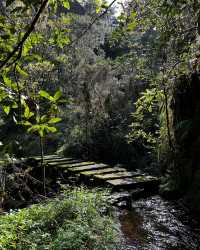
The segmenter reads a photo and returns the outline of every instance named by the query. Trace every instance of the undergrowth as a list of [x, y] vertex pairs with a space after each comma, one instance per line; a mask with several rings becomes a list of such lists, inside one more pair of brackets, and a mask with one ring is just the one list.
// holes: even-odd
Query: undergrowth
[[119, 234], [118, 227], [107, 204], [106, 193], [101, 191], [96, 190], [90, 191], [83, 188], [79, 188], [68, 191], [65, 191], [60, 197], [48, 201], [43, 204], [32, 205], [32, 206], [0, 217], [0, 249], [5, 250], [10, 250], [14, 249], [21, 250], [42, 250], [47, 249], [58, 250], [62, 249], [69, 250], [80, 250], [84, 249], [91, 250], [110, 250], [119, 249]]

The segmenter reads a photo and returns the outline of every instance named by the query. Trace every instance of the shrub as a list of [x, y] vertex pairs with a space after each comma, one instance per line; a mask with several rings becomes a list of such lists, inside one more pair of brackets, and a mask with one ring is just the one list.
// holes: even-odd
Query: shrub
[[20, 250], [47, 249], [58, 250], [62, 249], [69, 250], [89, 249], [102, 250], [104, 249], [109, 250], [119, 249], [119, 235], [118, 226], [113, 217], [107, 204], [106, 193], [98, 190], [89, 191], [83, 188], [79, 188], [68, 191], [65, 191], [62, 195], [57, 198], [47, 201], [45, 204], [33, 205], [29, 208], [26, 208], [19, 211], [14, 211], [9, 214], [0, 217], [0, 249], [5, 250], [17, 249]]

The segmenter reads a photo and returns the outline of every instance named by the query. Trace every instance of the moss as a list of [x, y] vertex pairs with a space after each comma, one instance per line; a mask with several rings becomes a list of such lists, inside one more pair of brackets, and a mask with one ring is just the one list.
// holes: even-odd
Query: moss
[[64, 163], [65, 162], [61, 163], [63, 162], [57, 163], [53, 163], [53, 162], [50, 164], [49, 165], [55, 166], [59, 168], [71, 168], [76, 167], [87, 166], [95, 164], [94, 162], [88, 162], [70, 163], [71, 162], [67, 163], [68, 162]]
[[98, 169], [106, 168], [107, 165], [103, 164], [93, 164], [95, 165], [90, 165], [75, 167], [70, 168], [70, 172], [71, 171], [79, 172], [84, 171]]
[[185, 195], [188, 205], [200, 211], [200, 188], [199, 186], [200, 178], [199, 174], [200, 168], [200, 100], [199, 96], [200, 90], [200, 74], [196, 72], [189, 75], [183, 75], [176, 80], [172, 95], [172, 99], [170, 107], [171, 109], [171, 130], [174, 140], [174, 152], [168, 154], [169, 159], [167, 165], [168, 183], [165, 184], [168, 190], [172, 190], [181, 195]]
[[114, 168], [108, 168], [104, 169], [98, 170], [89, 171], [81, 172], [81, 174], [86, 175], [91, 175], [100, 174], [113, 172], [117, 171], [115, 172], [119, 171], [114, 169]]
[[122, 178], [127, 177], [131, 177], [134, 175], [130, 172], [125, 171], [123, 172], [119, 172], [108, 174], [106, 174], [104, 175], [105, 174], [99, 175], [98, 174], [94, 176], [97, 178], [103, 179], [107, 179]]

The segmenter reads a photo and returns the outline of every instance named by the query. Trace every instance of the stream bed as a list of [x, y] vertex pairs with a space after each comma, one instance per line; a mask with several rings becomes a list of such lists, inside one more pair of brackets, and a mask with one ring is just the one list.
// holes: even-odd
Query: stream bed
[[122, 250], [200, 250], [200, 225], [194, 217], [185, 209], [176, 202], [163, 200], [160, 196], [155, 196], [148, 198], [139, 200], [133, 202], [133, 208], [131, 211], [123, 210], [119, 212], [119, 218], [122, 235], [124, 240]]

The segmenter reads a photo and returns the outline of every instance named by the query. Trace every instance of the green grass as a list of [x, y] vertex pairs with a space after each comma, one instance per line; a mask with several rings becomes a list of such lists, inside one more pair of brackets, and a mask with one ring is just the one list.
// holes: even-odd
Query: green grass
[[104, 250], [112, 250], [119, 249], [119, 239], [120, 241], [118, 226], [115, 221], [110, 212], [105, 215], [104, 209], [108, 210], [106, 197], [105, 193], [97, 190], [90, 191], [82, 188], [65, 192], [58, 198], [52, 200], [48, 200], [45, 204], [36, 205], [0, 217], [0, 250], [7, 250], [15, 249], [20, 250], [31, 250], [35, 249], [42, 250], [46, 249], [59, 250], [61, 249], [66, 250]]

